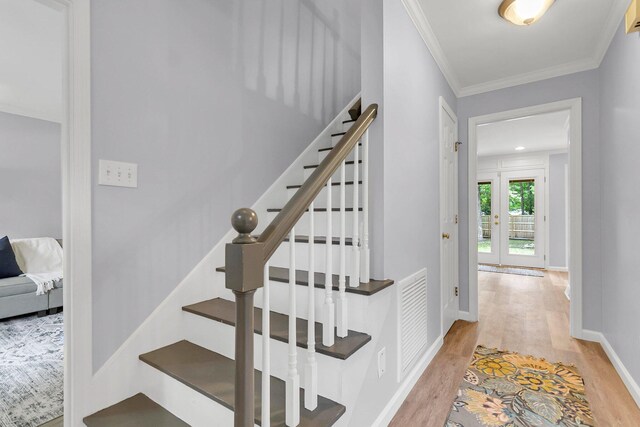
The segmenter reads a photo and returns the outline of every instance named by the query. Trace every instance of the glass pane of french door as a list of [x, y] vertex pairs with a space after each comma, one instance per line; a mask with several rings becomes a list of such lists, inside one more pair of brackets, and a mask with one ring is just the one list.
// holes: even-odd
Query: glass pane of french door
[[544, 193], [545, 189], [544, 178], [544, 169], [538, 170], [525, 170], [501, 172], [501, 209], [502, 213], [500, 247], [500, 264], [504, 265], [543, 268], [545, 264], [544, 254], [545, 250]]
[[500, 208], [500, 180], [497, 173], [482, 173], [478, 175], [477, 188], [477, 218], [478, 262], [484, 264], [499, 264], [500, 260], [500, 237], [501, 231], [499, 226]]
[[492, 251], [491, 245], [492, 231], [491, 223], [492, 209], [492, 182], [478, 182], [478, 199], [480, 224], [478, 228], [478, 252], [483, 253], [491, 253]]
[[535, 255], [536, 212], [535, 199], [535, 179], [511, 179], [508, 184], [509, 192], [509, 241], [508, 252], [512, 255], [527, 255], [531, 256]]

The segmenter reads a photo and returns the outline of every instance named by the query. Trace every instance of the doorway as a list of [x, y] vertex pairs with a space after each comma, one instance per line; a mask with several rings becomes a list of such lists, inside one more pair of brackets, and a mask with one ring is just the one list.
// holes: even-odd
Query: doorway
[[440, 151], [440, 219], [441, 241], [440, 249], [441, 261], [441, 314], [442, 336], [446, 334], [458, 317], [459, 303], [458, 272], [458, 224], [459, 220], [458, 213], [458, 124], [456, 115], [441, 96], [440, 98]]
[[[469, 118], [469, 140], [468, 181], [469, 259], [469, 312], [465, 319], [477, 322], [479, 318], [478, 263], [481, 256], [478, 249], [482, 218], [482, 213], [478, 207], [479, 182], [490, 182], [491, 186], [515, 184], [524, 178], [507, 174], [505, 180], [500, 173], [500, 179], [483, 176], [483, 172], [491, 172], [478, 156], [478, 136], [480, 127], [497, 122], [513, 122], [527, 118], [564, 111], [568, 113], [566, 132], [568, 143], [568, 211], [566, 215], [570, 220], [567, 226], [568, 255], [569, 287], [566, 292], [570, 298], [570, 335], [575, 338], [583, 338], [582, 321], [582, 117], [582, 103], [581, 98], [572, 99]], [[548, 246], [549, 234], [549, 227], [542, 224], [543, 232], [534, 234], [533, 243], [528, 243], [521, 248], [530, 252], [523, 254], [514, 253], [518, 250], [515, 243], [510, 250], [506, 243], [495, 252], [492, 235], [490, 250], [495, 264], [505, 263], [510, 261], [535, 258], [538, 245]], [[540, 206], [548, 205], [549, 194], [543, 189], [541, 194], [536, 180], [540, 180], [535, 173], [528, 173], [525, 182], [533, 180], [533, 192], [535, 217], [533, 222], [539, 227], [540, 220], [544, 221], [546, 213], [540, 212]], [[520, 171], [540, 169], [546, 167], [540, 159], [523, 162], [518, 154], [493, 165]], [[484, 212], [491, 212], [492, 230], [497, 230], [498, 238], [505, 242], [508, 237], [503, 235], [509, 232], [508, 222], [502, 221], [504, 214], [495, 211], [491, 208], [486, 208]], [[500, 211], [504, 210], [505, 196], [500, 199], [490, 201], [495, 206], [500, 206]], [[544, 266], [549, 267], [548, 261], [543, 254]], [[497, 229], [495, 222], [495, 215], [499, 215]], [[489, 191], [492, 200], [496, 190]], [[515, 150], [519, 152], [524, 148], [517, 146]], [[532, 248], [534, 256], [529, 255]]]
[[545, 194], [546, 177], [544, 169], [534, 169], [500, 172], [487, 172], [478, 174], [478, 262], [482, 264], [502, 265], [524, 267], [544, 268], [546, 259], [545, 240], [546, 231]]

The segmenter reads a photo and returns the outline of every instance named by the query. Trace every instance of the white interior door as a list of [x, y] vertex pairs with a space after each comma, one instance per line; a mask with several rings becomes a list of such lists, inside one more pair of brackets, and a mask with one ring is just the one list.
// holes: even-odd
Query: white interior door
[[500, 264], [504, 265], [545, 268], [545, 230], [546, 222], [544, 201], [545, 187], [545, 174], [543, 169], [529, 170], [505, 172], [501, 172], [501, 181], [500, 248]]
[[478, 237], [478, 262], [482, 264], [500, 264], [500, 179], [497, 172], [483, 173], [478, 174], [478, 196], [477, 200], [478, 206], [478, 223], [476, 224]]
[[457, 149], [456, 145], [457, 137], [457, 119], [454, 114], [446, 105], [442, 103], [440, 118], [441, 135], [440, 140], [440, 201], [441, 233], [441, 280], [442, 302], [442, 319], [443, 335], [446, 334], [458, 316], [459, 301], [458, 292], [458, 189], [457, 183], [458, 171]]

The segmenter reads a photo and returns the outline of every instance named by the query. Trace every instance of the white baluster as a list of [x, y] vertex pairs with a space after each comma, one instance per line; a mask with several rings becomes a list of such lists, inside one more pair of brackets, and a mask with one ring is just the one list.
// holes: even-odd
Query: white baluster
[[289, 236], [289, 254], [290, 258], [289, 275], [289, 339], [288, 343], [289, 355], [288, 375], [286, 385], [286, 422], [287, 426], [293, 427], [298, 425], [300, 420], [300, 382], [297, 365], [296, 314], [296, 277], [295, 234], [294, 229], [292, 229]]
[[362, 179], [363, 183], [363, 227], [361, 255], [361, 276], [360, 281], [366, 283], [370, 281], [370, 260], [369, 237], [369, 156], [368, 129], [364, 134], [362, 139], [363, 155], [363, 175]]
[[354, 170], [353, 179], [354, 183], [353, 192], [353, 214], [352, 218], [353, 222], [352, 239], [352, 262], [353, 264], [349, 283], [350, 287], [355, 287], [359, 286], [360, 280], [360, 253], [359, 230], [360, 226], [359, 221], [359, 213], [358, 209], [359, 205], [359, 170], [358, 166], [359, 158], [359, 149], [357, 145], [354, 151]]
[[262, 315], [262, 404], [261, 411], [262, 427], [270, 427], [270, 316], [269, 273], [269, 262], [266, 262], [264, 268], [263, 302]]
[[337, 335], [342, 338], [346, 337], [348, 333], [348, 312], [346, 296], [346, 248], [345, 244], [346, 236], [346, 187], [345, 176], [346, 162], [343, 160], [341, 167], [340, 186], [340, 231], [339, 252], [340, 256], [339, 277], [339, 297], [337, 303]]
[[312, 411], [316, 409], [317, 405], [317, 363], [315, 355], [315, 253], [314, 203], [312, 202], [309, 208], [309, 245], [308, 284], [308, 312], [307, 319], [308, 325], [307, 336], [307, 360], [305, 372], [305, 408]]
[[323, 322], [323, 345], [329, 347], [334, 346], [335, 310], [332, 293], [332, 181], [330, 177], [326, 185], [327, 193], [327, 203], [326, 214], [327, 218], [326, 231], [326, 236], [325, 289], [325, 298]]

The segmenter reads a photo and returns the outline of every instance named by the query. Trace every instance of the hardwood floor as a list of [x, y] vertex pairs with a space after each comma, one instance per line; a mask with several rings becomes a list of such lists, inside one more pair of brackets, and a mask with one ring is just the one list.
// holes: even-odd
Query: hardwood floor
[[586, 383], [586, 392], [597, 425], [603, 427], [640, 427], [640, 410], [628, 392], [600, 344], [573, 339], [569, 335], [569, 303], [564, 295], [567, 273], [545, 272], [545, 278], [479, 272], [480, 323], [457, 321], [444, 339], [444, 344], [405, 401], [390, 424], [395, 427], [414, 426], [443, 426], [448, 416], [453, 401], [474, 349], [478, 344], [545, 358], [550, 361], [572, 363], [577, 366]]

